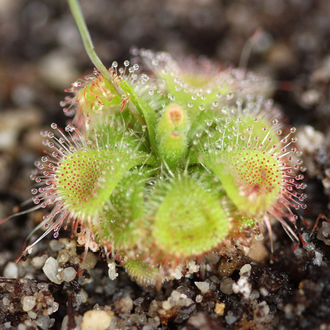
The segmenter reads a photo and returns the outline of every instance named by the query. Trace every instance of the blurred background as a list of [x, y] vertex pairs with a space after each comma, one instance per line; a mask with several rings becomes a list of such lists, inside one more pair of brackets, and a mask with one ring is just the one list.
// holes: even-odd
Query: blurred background
[[[204, 55], [218, 61], [238, 65], [243, 48], [247, 41], [258, 29], [262, 32], [255, 44], [248, 62], [248, 68], [270, 76], [274, 81], [295, 83], [278, 85], [291, 92], [303, 91], [309, 88], [308, 83], [328, 77], [330, 69], [330, 3], [326, 0], [226, 0], [139, 0], [82, 0], [81, 4], [97, 53], [108, 67], [113, 60], [121, 61], [130, 57], [129, 52], [131, 46], [168, 51], [176, 56], [195, 55]], [[1, 83], [0, 106], [2, 111], [11, 108], [28, 108], [42, 109], [42, 115], [49, 122], [54, 119], [58, 120], [61, 114], [57, 103], [64, 97], [63, 90], [79, 77], [92, 72], [93, 68], [83, 48], [82, 43], [65, 0], [0, 0], [0, 78]], [[319, 101], [320, 95], [302, 95], [297, 101], [302, 108], [309, 107]]]
[[[247, 68], [270, 78], [274, 83], [273, 99], [282, 110], [287, 124], [298, 128], [300, 143], [299, 147], [304, 151], [304, 161], [308, 168], [306, 175], [308, 202], [306, 218], [315, 220], [319, 213], [329, 215], [330, 171], [330, 1], [325, 0], [125, 0], [80, 0], [81, 4], [97, 53], [108, 68], [114, 59], [121, 63], [130, 57], [130, 47], [168, 51], [178, 58], [190, 55], [207, 57], [217, 62], [238, 66], [243, 49], [250, 38], [259, 30], [259, 35], [248, 59]], [[64, 89], [80, 77], [92, 73], [93, 67], [83, 48], [82, 42], [65, 0], [0, 0], [0, 219], [12, 214], [14, 207], [31, 197], [32, 183], [29, 178], [34, 161], [42, 156], [43, 144], [39, 132], [54, 122], [63, 127], [68, 118], [64, 116], [60, 103], [65, 97]], [[24, 240], [42, 216], [37, 214], [21, 216], [3, 224], [0, 230], [0, 275], [7, 262], [15, 260], [21, 252]]]

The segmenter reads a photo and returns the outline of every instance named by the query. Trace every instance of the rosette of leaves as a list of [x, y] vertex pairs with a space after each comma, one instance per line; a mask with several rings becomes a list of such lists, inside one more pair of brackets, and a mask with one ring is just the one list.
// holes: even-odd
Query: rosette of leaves
[[[49, 225], [43, 236], [53, 230], [57, 233], [64, 222], [72, 223], [74, 229], [86, 235], [86, 249], [90, 240], [96, 240], [112, 257], [121, 261], [133, 278], [142, 284], [153, 284], [168, 277], [177, 266], [213, 250], [225, 252], [225, 247], [236, 241], [238, 249], [243, 230], [255, 230], [262, 221], [270, 229], [270, 217], [277, 218], [294, 238], [295, 234], [286, 221], [295, 219], [292, 208], [305, 208], [304, 200], [306, 196], [301, 191], [306, 186], [299, 181], [304, 177], [295, 172], [302, 170], [298, 152], [294, 146], [293, 129], [284, 136], [272, 102], [257, 94], [263, 81], [243, 70], [233, 69], [222, 70], [211, 62], [190, 61], [188, 66], [179, 65], [169, 54], [134, 49], [132, 63], [125, 61], [122, 68], [114, 61], [109, 71], [96, 61], [97, 69], [93, 75], [74, 83], [69, 91], [75, 93], [64, 112], [74, 112], [73, 126], [68, 126], [67, 135], [53, 125], [57, 133], [43, 132], [50, 139], [44, 143], [54, 150], [47, 157], [36, 163], [38, 170], [32, 177], [40, 186], [34, 193], [35, 209], [54, 204], [53, 210], [44, 219], [42, 225]], [[76, 17], [78, 8], [76, 1], [69, 1]], [[241, 86], [254, 86], [247, 91]]]

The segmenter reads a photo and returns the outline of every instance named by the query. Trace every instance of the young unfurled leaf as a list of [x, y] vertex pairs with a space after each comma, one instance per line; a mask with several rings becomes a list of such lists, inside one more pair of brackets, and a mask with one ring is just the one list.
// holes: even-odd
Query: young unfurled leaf
[[189, 128], [189, 119], [185, 110], [185, 109], [178, 105], [172, 103], [167, 106], [164, 111], [158, 122], [157, 129], [157, 135], [159, 140], [164, 134], [171, 132], [187, 132]]
[[124, 267], [127, 272], [132, 279], [137, 283], [142, 286], [154, 286], [156, 285], [157, 277], [160, 276], [159, 271], [159, 266], [154, 266], [150, 265], [147, 263], [139, 260], [127, 259], [123, 264]]

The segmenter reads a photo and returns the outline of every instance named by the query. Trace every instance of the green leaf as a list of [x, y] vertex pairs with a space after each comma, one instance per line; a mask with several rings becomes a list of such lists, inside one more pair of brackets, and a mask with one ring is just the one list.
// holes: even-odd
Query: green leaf
[[190, 257], [210, 250], [218, 245], [226, 236], [230, 227], [228, 218], [220, 205], [219, 200], [212, 195], [206, 192], [193, 180], [187, 177], [180, 179], [176, 179], [171, 182], [165, 196], [156, 213], [153, 229], [153, 235], [156, 241], [157, 246], [165, 253], [181, 257]]
[[87, 217], [94, 217], [99, 215], [110, 196], [113, 190], [126, 172], [137, 165], [143, 164], [149, 156], [141, 152], [132, 154], [131, 150], [121, 151], [104, 150], [100, 151], [96, 150], [83, 150], [76, 151], [70, 156], [65, 156], [61, 162], [57, 165], [55, 180], [58, 194], [65, 204], [65, 207], [76, 217], [86, 218]]
[[159, 274], [159, 266], [152, 266], [148, 263], [139, 260], [127, 259], [124, 263], [123, 265], [125, 269], [129, 275], [133, 280], [137, 282], [138, 285], [145, 286], [155, 286], [156, 284], [157, 278]]
[[163, 135], [167, 134], [167, 133], [176, 131], [177, 132], [187, 132], [189, 128], [189, 121], [185, 109], [176, 104], [172, 103], [167, 106], [164, 111], [158, 123], [157, 128], [157, 135], [158, 139], [161, 139]]
[[178, 164], [180, 159], [185, 153], [187, 149], [187, 140], [185, 135], [182, 133], [169, 132], [171, 133], [164, 134], [161, 139], [159, 143], [159, 153], [162, 158], [170, 167], [175, 168]]
[[282, 187], [282, 176], [281, 165], [277, 159], [264, 151], [252, 150], [235, 150], [219, 152], [218, 155], [206, 156], [203, 161], [206, 166], [211, 169], [221, 182], [228, 196], [235, 205], [244, 215], [252, 217], [267, 211], [270, 205], [276, 202], [281, 191]]

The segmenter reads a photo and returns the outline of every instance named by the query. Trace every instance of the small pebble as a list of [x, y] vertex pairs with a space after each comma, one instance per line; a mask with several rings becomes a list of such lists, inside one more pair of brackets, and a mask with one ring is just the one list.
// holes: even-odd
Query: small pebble
[[64, 248], [64, 246], [60, 241], [56, 240], [51, 240], [49, 244], [49, 246], [52, 250], [56, 252], [59, 251]]
[[263, 287], [262, 286], [259, 290], [261, 295], [266, 296], [264, 297], [268, 296], [269, 293], [267, 289]]
[[210, 288], [210, 284], [206, 282], [194, 282], [198, 289], [204, 294], [208, 292]]
[[252, 291], [252, 287], [251, 283], [248, 282], [248, 278], [244, 276], [243, 276], [236, 282], [238, 283], [234, 283], [232, 287], [234, 292], [236, 293], [240, 293], [244, 298], [244, 299], [248, 299]]
[[22, 299], [22, 307], [25, 312], [31, 311], [34, 307], [36, 304], [36, 298], [33, 296], [24, 296]]
[[327, 245], [330, 245], [330, 223], [323, 221], [321, 227], [318, 231], [317, 234], [317, 239], [321, 240], [322, 241]]
[[47, 258], [47, 255], [41, 255], [43, 256], [38, 256], [34, 257], [31, 261], [31, 263], [35, 269], [41, 269], [44, 265]]
[[111, 280], [115, 280], [118, 276], [118, 273], [116, 271], [116, 266], [115, 262], [109, 262], [108, 265], [108, 275]]
[[4, 306], [8, 306], [10, 302], [10, 301], [8, 297], [4, 297], [2, 300], [2, 303]]
[[62, 282], [62, 281], [59, 275], [58, 276], [59, 266], [57, 260], [52, 257], [50, 257], [46, 260], [43, 270], [48, 279], [54, 283], [59, 284], [63, 283]]
[[107, 329], [110, 325], [113, 315], [113, 313], [100, 310], [92, 310], [85, 312], [85, 313], [82, 320], [81, 326], [81, 330], [103, 330]]
[[173, 307], [172, 306], [168, 301], [164, 301], [162, 304], [163, 309], [165, 310], [169, 310]]
[[74, 255], [76, 254], [76, 250], [77, 244], [76, 240], [74, 240], [66, 238], [61, 238], [63, 239], [59, 239], [59, 242], [63, 244], [65, 249], [66, 249], [71, 252], [72, 255]]
[[36, 313], [32, 311], [28, 311], [27, 313], [30, 318], [32, 319], [36, 319], [37, 317], [37, 313]]
[[199, 312], [194, 316], [190, 317], [188, 323], [198, 329], [210, 329], [210, 327], [208, 325], [208, 320], [206, 319], [206, 315], [201, 312]]
[[313, 264], [319, 266], [321, 266], [323, 258], [323, 254], [321, 252], [317, 251], [315, 251], [315, 258], [313, 260]]
[[17, 278], [18, 276], [18, 265], [13, 262], [8, 262], [4, 269], [3, 274], [4, 277], [8, 277]]
[[223, 278], [220, 285], [220, 289], [224, 294], [228, 294], [228, 295], [233, 293], [233, 291], [232, 287], [235, 282], [230, 278]]
[[89, 251], [84, 259], [83, 258], [81, 265], [80, 263], [80, 267], [81, 269], [90, 270], [94, 268], [98, 260], [97, 256], [93, 253]]
[[86, 303], [88, 300], [88, 294], [85, 290], [81, 289], [77, 294], [76, 296], [76, 300], [77, 306], [79, 306], [83, 303]]
[[130, 297], [126, 297], [121, 299], [120, 299], [115, 302], [115, 306], [118, 311], [122, 313], [129, 313], [133, 308], [133, 302], [131, 298]]
[[70, 256], [67, 250], [60, 250], [58, 253], [57, 259], [60, 264], [64, 264], [70, 260]]
[[250, 274], [251, 270], [251, 265], [249, 264], [245, 264], [240, 270], [240, 274], [241, 276], [244, 275]]
[[150, 304], [149, 308], [148, 313], [147, 313], [149, 317], [155, 317], [157, 314], [158, 306], [159, 308], [159, 303], [155, 300], [153, 300]]
[[63, 281], [70, 282], [75, 278], [77, 273], [75, 269], [72, 267], [66, 267], [61, 273], [61, 277]]
[[214, 311], [217, 315], [222, 316], [224, 315], [225, 305], [224, 303], [216, 303]]
[[266, 259], [269, 254], [269, 252], [266, 248], [263, 241], [264, 237], [263, 234], [262, 234], [255, 236], [253, 240], [252, 238], [252, 242], [249, 251], [247, 255], [249, 258], [255, 261], [260, 262], [265, 259]]
[[193, 261], [188, 261], [186, 265], [187, 267], [187, 274], [193, 274], [199, 271], [200, 266], [196, 264], [196, 261], [192, 260]]
[[311, 154], [324, 143], [325, 137], [323, 133], [318, 131], [314, 129], [314, 127], [308, 125], [303, 128], [302, 128], [297, 131], [297, 135], [299, 146], [299, 150], [300, 150], [307, 154]]
[[130, 320], [133, 324], [142, 325], [146, 324], [147, 323], [147, 319], [145, 315], [143, 313], [142, 315], [136, 314], [131, 314], [130, 316]]
[[182, 273], [182, 269], [180, 266], [176, 268], [171, 274], [171, 276], [172, 276], [176, 279], [178, 280], [182, 278], [183, 274]]
[[230, 325], [236, 322], [237, 318], [236, 316], [232, 315], [228, 315], [225, 317], [225, 321], [228, 322], [226, 323]]
[[52, 328], [55, 322], [55, 319], [48, 316], [44, 316], [42, 317], [37, 319], [36, 322], [37, 326], [41, 329], [44, 330], [48, 330], [46, 329]]
[[144, 299], [143, 297], [140, 297], [138, 298], [133, 302], [135, 306], [139, 306], [143, 303]]

